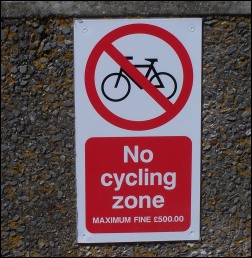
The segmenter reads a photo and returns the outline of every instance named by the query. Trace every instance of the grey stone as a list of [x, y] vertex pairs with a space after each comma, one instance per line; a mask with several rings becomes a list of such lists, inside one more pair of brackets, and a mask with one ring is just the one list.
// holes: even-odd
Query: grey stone
[[243, 118], [247, 118], [251, 116], [251, 111], [244, 111], [242, 114], [242, 116]]
[[1, 236], [2, 239], [9, 237], [10, 233], [9, 235], [9, 232], [3, 232]]
[[64, 134], [56, 134], [58, 135], [53, 135], [52, 140], [55, 142], [60, 141], [64, 138]]
[[39, 165], [41, 166], [45, 165], [46, 161], [45, 159], [39, 159]]
[[207, 21], [204, 21], [204, 24], [207, 25], [212, 25], [216, 24], [217, 21], [215, 20], [211, 20]]
[[18, 141], [18, 136], [15, 134], [14, 133], [11, 137], [12, 142], [17, 143]]
[[67, 143], [66, 146], [66, 148], [73, 149], [74, 148], [73, 144], [69, 143]]
[[[216, 244], [219, 245], [223, 244], [224, 241], [223, 238], [219, 237], [216, 239]], [[222, 251], [219, 251], [220, 254]]]
[[75, 114], [70, 112], [67, 112], [67, 115], [72, 118], [75, 118]]
[[69, 107], [73, 106], [73, 102], [68, 100], [64, 100], [66, 101], [62, 101], [61, 104], [62, 106]]
[[243, 236], [243, 231], [239, 230], [235, 235], [234, 239], [237, 241], [241, 240]]
[[251, 129], [247, 130], [245, 134], [247, 135], [245, 136], [250, 136], [251, 134]]
[[58, 42], [60, 43], [57, 43], [57, 46], [64, 49], [66, 48], [66, 44], [62, 42]]
[[10, 183], [10, 185], [14, 186], [18, 184], [17, 180], [12, 180]]
[[13, 253], [14, 257], [23, 257], [23, 252], [22, 252], [18, 250], [13, 250]]
[[43, 52], [47, 52], [51, 50], [52, 48], [51, 49], [51, 44], [49, 41], [48, 44], [47, 42], [43, 48]]
[[244, 249], [247, 250], [251, 250], [251, 242], [245, 242], [244, 245]]
[[1, 64], [1, 77], [5, 75], [6, 74], [6, 70], [4, 66]]
[[42, 144], [46, 143], [47, 139], [47, 137], [43, 136], [38, 136], [37, 138], [37, 142], [41, 144]]
[[247, 217], [247, 215], [245, 213], [241, 212], [240, 214], [240, 218], [246, 219]]
[[40, 34], [44, 33], [45, 29], [45, 26], [44, 25], [40, 25], [38, 29], [38, 33]]
[[25, 74], [27, 72], [28, 68], [28, 66], [27, 65], [23, 65], [22, 67], [21, 65], [19, 69], [20, 73]]
[[43, 240], [39, 240], [38, 243], [39, 248], [42, 249], [45, 245], [45, 241]]
[[238, 178], [234, 181], [236, 185], [237, 184], [240, 185], [241, 184], [241, 180], [242, 179]]
[[50, 241], [49, 243], [50, 247], [54, 247], [55, 245], [53, 241]]
[[56, 87], [52, 86], [50, 86], [48, 90], [50, 93], [56, 93], [57, 89]]
[[241, 102], [245, 99], [240, 95], [238, 95], [238, 97], [237, 95], [235, 99], [238, 104], [243, 103]]
[[7, 39], [7, 35], [4, 30], [1, 30], [1, 41], [5, 41]]
[[16, 25], [11, 25], [10, 28], [11, 33], [12, 32], [16, 32], [18, 30]]
[[129, 257], [134, 257], [134, 249], [135, 248], [131, 247], [130, 248], [124, 251], [123, 254]]
[[232, 46], [228, 47], [228, 48], [226, 52], [227, 55], [230, 55], [234, 53], [237, 49], [237, 47], [235, 46]]
[[247, 127], [245, 125], [241, 124], [237, 127], [239, 127], [239, 129], [243, 130]]
[[[28, 80], [22, 80], [20, 83], [21, 86], [24, 86], [28, 84]], [[21, 95], [23, 93], [22, 91]]]
[[63, 192], [62, 191], [58, 191], [57, 198], [60, 199], [63, 197]]
[[232, 192], [235, 188], [235, 184], [231, 182], [232, 183], [228, 184], [228, 188], [227, 186], [228, 191]]
[[24, 131], [26, 129], [24, 127], [18, 126], [17, 129], [17, 133], [20, 133]]
[[16, 74], [18, 72], [18, 68], [15, 66], [13, 66], [10, 71], [12, 74]]
[[67, 27], [63, 27], [62, 29], [62, 33], [65, 35], [67, 35], [71, 33], [71, 29], [68, 25]]
[[204, 120], [208, 123], [212, 123], [213, 121], [213, 116], [211, 115], [207, 115], [205, 119]]
[[15, 117], [18, 117], [19, 116], [21, 112], [18, 110], [13, 110], [12, 113]]
[[35, 151], [37, 147], [35, 146], [31, 146], [30, 149], [33, 153]]
[[5, 144], [1, 144], [1, 152], [3, 152], [9, 150], [9, 146]]
[[13, 218], [12, 220], [15, 222], [19, 220], [20, 216], [16, 214]]
[[243, 151], [241, 150], [239, 150], [235, 152], [239, 155], [242, 155]]
[[16, 34], [13, 35], [13, 39], [14, 41], [18, 41], [19, 40], [19, 36], [17, 32]]
[[236, 121], [237, 119], [237, 117], [235, 116], [228, 116], [227, 119], [229, 121]]
[[240, 22], [239, 25], [240, 28], [244, 28], [248, 26], [248, 24], [244, 22]]
[[32, 112], [29, 114], [30, 120], [33, 124], [34, 123], [36, 122], [37, 116], [35, 112]]
[[191, 254], [192, 257], [197, 257], [199, 253], [197, 252], [199, 251], [192, 251]]
[[21, 233], [25, 231], [25, 226], [22, 226], [18, 228], [17, 231], [17, 232]]
[[53, 103], [55, 102], [55, 97], [50, 95], [49, 94], [48, 99], [49, 101]]
[[73, 41], [71, 40], [64, 40], [65, 45], [72, 45], [73, 43]]
[[28, 43], [24, 41], [20, 41], [19, 45], [21, 50], [23, 50], [27, 48], [28, 47]]
[[237, 207], [235, 206], [233, 207], [228, 210], [230, 214], [231, 212], [232, 215], [236, 213], [237, 209]]
[[31, 226], [36, 226], [37, 224], [37, 222], [35, 221], [31, 221]]
[[239, 197], [236, 197], [233, 202], [235, 204], [237, 204], [239, 201]]
[[29, 196], [22, 196], [18, 197], [19, 200], [27, 202], [30, 200]]

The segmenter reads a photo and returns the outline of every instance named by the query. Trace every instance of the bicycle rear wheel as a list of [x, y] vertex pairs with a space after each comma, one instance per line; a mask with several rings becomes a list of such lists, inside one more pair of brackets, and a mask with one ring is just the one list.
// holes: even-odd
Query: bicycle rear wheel
[[[129, 95], [131, 88], [130, 82], [128, 78], [124, 75], [119, 73], [112, 73], [105, 77], [102, 83], [101, 88], [103, 94], [105, 98], [109, 100], [114, 102], [118, 102], [123, 100]], [[120, 76], [119, 82], [117, 86], [116, 88], [116, 83], [119, 76]]]
[[150, 82], [154, 81], [153, 80], [159, 83], [161, 82], [162, 84], [155, 87], [162, 89], [160, 88], [165, 88], [165, 93], [164, 93], [167, 98], [167, 99], [171, 99], [175, 94], [177, 90], [177, 83], [175, 79], [171, 74], [164, 72], [160, 72], [154, 75], [150, 78]]

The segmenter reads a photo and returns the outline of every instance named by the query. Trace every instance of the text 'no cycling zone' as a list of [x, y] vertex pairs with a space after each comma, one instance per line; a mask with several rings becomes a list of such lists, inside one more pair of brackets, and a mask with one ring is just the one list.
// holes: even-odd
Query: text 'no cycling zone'
[[[172, 34], [166, 30], [157, 26], [146, 24], [130, 24], [114, 29], [102, 38], [94, 47], [87, 61], [84, 77], [85, 81], [86, 89], [89, 99], [95, 109], [105, 120], [118, 127], [129, 130], [149, 130], [160, 126], [172, 120], [184, 107], [191, 93], [193, 82], [193, 70], [191, 60], [187, 51], [181, 42]], [[146, 35], [153, 37], [173, 50], [180, 64], [181, 70], [181, 78], [177, 78], [170, 72], [165, 69], [161, 70], [155, 66], [161, 58], [162, 60], [162, 55], [157, 58], [154, 53], [147, 53], [143, 61], [144, 64], [134, 64], [133, 61], [138, 50], [134, 50], [134, 42], [128, 46], [130, 50], [131, 48], [134, 55], [125, 55], [119, 48], [115, 46], [115, 42], [119, 39], [135, 36]], [[110, 104], [115, 108], [127, 100], [133, 93], [133, 89], [139, 90], [142, 94], [146, 94], [153, 100], [155, 105], [162, 108], [162, 112], [154, 117], [145, 119], [129, 119], [123, 115], [121, 116], [109, 109], [106, 103]], [[105, 52], [111, 58], [113, 62], [119, 65], [119, 69], [108, 73], [97, 84], [96, 79], [97, 68], [99, 60]], [[137, 102], [141, 106], [141, 99], [135, 100], [127, 106], [133, 106]], [[148, 104], [147, 108], [150, 112], [154, 107]], [[177, 94], [176, 101], [172, 99]]]

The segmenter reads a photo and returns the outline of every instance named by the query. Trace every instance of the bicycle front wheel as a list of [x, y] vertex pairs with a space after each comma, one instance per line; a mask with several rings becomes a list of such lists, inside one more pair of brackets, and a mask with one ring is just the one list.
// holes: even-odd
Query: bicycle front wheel
[[159, 72], [151, 77], [150, 80], [153, 84], [158, 83], [159, 85], [155, 86], [160, 89], [160, 91], [168, 98], [166, 99], [171, 99], [175, 94], [177, 90], [177, 83], [175, 79], [171, 74], [164, 72]]
[[[109, 100], [114, 102], [118, 102], [123, 100], [129, 95], [131, 88], [130, 82], [128, 78], [124, 75], [119, 73], [112, 73], [105, 77], [102, 83], [101, 88], [103, 94], [105, 98]], [[117, 82], [117, 81], [119, 77], [119, 82]], [[117, 83], [117, 87], [116, 85]]]

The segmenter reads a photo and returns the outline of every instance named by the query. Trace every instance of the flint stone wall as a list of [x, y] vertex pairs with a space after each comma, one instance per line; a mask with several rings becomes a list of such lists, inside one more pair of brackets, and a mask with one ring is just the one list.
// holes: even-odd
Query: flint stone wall
[[[40, 256], [76, 256], [113, 257], [118, 256], [133, 257], [230, 257], [234, 256], [243, 257], [251, 256], [251, 160], [251, 40], [251, 21], [249, 16], [240, 14], [233, 16], [199, 15], [203, 20], [203, 75], [202, 154], [201, 219], [201, 240], [193, 242], [163, 242], [100, 244], [85, 245], [76, 243], [76, 212], [74, 118], [73, 53], [73, 18], [55, 16], [19, 17], [12, 19], [6, 16], [2, 17], [1, 34], [1, 172], [1, 256]], [[167, 19], [171, 15], [161, 14]]]

